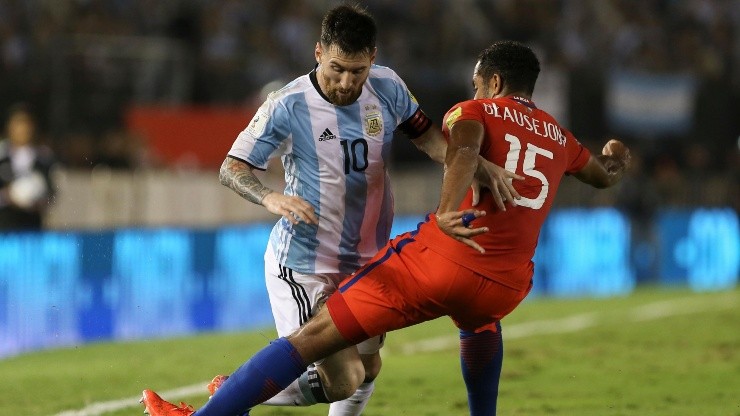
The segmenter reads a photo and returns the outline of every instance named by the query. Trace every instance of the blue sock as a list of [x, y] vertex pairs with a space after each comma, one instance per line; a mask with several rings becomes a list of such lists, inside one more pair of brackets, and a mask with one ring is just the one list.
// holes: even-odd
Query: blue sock
[[467, 387], [470, 416], [495, 416], [496, 412], [498, 390], [503, 358], [503, 345], [500, 326], [497, 322], [498, 332], [484, 331], [476, 333], [460, 330], [460, 347], [462, 375]]
[[287, 387], [306, 370], [306, 366], [298, 353], [291, 343], [284, 338], [279, 338], [261, 350], [234, 372], [229, 377], [206, 404], [194, 414], [198, 416], [217, 415], [237, 415], [248, 414], [249, 409], [273, 396]]

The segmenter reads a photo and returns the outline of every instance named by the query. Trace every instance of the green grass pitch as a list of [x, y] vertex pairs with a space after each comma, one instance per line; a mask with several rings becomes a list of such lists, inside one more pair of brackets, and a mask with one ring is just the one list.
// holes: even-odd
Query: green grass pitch
[[[541, 415], [594, 416], [640, 415], [693, 416], [740, 416], [740, 290], [698, 294], [686, 290], [642, 289], [628, 296], [602, 299], [530, 299], [503, 321], [505, 356], [499, 399], [499, 416]], [[188, 338], [124, 343], [108, 343], [32, 353], [0, 361], [0, 415], [28, 416], [41, 415], [85, 416], [98, 415], [114, 416], [142, 414], [134, 400], [145, 387], [165, 392], [206, 381], [216, 374], [230, 372], [274, 337], [274, 331], [268, 329], [249, 333], [200, 335]], [[384, 366], [365, 416], [408, 415], [412, 416], [467, 415], [465, 389], [460, 375], [455, 327], [445, 318], [389, 334], [384, 353]], [[327, 415], [326, 405], [303, 408], [257, 407], [252, 415]], [[206, 400], [205, 385], [200, 393], [183, 397], [167, 397], [172, 401], [184, 400], [198, 407]]]

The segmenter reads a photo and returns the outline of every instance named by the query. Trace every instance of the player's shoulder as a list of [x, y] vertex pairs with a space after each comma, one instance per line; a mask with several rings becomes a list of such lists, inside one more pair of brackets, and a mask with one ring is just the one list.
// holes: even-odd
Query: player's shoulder
[[384, 66], [373, 64], [370, 69], [368, 77], [368, 80], [371, 86], [380, 92], [384, 90], [395, 91], [399, 89], [407, 89], [406, 85], [402, 78], [391, 68]]
[[286, 84], [286, 85], [277, 90], [270, 92], [267, 96], [267, 101], [271, 101], [275, 102], [284, 101], [297, 94], [301, 94], [314, 87], [308, 75], [303, 75]]
[[477, 111], [484, 106], [485, 103], [491, 100], [469, 99], [457, 103], [450, 108], [447, 113], [448, 115], [455, 114], [461, 115], [464, 112]]
[[372, 64], [370, 68], [369, 74], [369, 78], [375, 78], [400, 79], [400, 77], [394, 70], [389, 67], [375, 64]]
[[479, 112], [478, 109], [481, 105], [480, 100], [475, 100], [472, 99], [459, 102], [452, 106], [446, 113], [443, 118], [443, 122], [449, 130], [458, 119], [466, 119], [470, 118], [471, 114], [475, 114]]
[[415, 97], [410, 92], [405, 83], [395, 71], [388, 67], [372, 64], [366, 84], [373, 94], [386, 101], [393, 102], [402, 95], [408, 95], [412, 102], [418, 104]]

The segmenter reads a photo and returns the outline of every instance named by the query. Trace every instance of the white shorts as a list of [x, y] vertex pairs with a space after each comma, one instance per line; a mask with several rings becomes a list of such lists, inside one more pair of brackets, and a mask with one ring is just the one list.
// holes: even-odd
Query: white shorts
[[[267, 289], [278, 336], [283, 337], [293, 333], [310, 319], [324, 301], [336, 290], [338, 285], [347, 275], [339, 273], [305, 274], [297, 272], [278, 263], [272, 246], [268, 244], [265, 254], [265, 276]], [[357, 345], [359, 354], [368, 355], [378, 352], [383, 345], [385, 336], [381, 335], [367, 340]]]

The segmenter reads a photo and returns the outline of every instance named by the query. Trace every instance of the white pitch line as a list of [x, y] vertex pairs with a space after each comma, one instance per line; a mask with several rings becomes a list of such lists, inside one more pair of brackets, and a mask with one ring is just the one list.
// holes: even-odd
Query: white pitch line
[[[626, 321], [640, 322], [711, 310], [729, 309], [738, 307], [738, 297], [732, 293], [707, 303], [703, 300], [690, 297], [679, 299], [655, 302], [631, 308], [628, 312]], [[552, 320], [541, 320], [505, 326], [505, 339], [515, 339], [538, 335], [577, 332], [595, 326], [599, 323], [601, 314], [596, 313], [585, 313]], [[93, 403], [79, 410], [71, 410], [58, 413], [53, 416], [98, 416], [139, 405], [140, 396], [131, 398]], [[417, 341], [406, 344], [401, 348], [401, 353], [405, 355], [421, 352], [430, 352], [456, 348], [460, 342], [458, 336], [444, 336]], [[162, 392], [161, 395], [172, 401], [177, 400], [205, 392], [208, 381]]]
[[717, 310], [733, 308], [738, 306], [738, 301], [737, 296], [732, 295], [728, 295], [715, 299], [710, 303], [702, 302], [698, 299], [684, 298], [684, 302], [677, 302], [665, 301], [657, 302], [638, 307], [632, 309], [631, 314], [631, 321], [638, 322], [648, 320], [659, 319], [665, 317], [698, 313], [709, 310]]
[[[58, 413], [54, 416], [96, 416], [132, 407], [139, 405], [140, 396], [123, 399], [104, 402], [99, 402], [91, 404], [79, 410], [71, 410]], [[205, 392], [209, 381], [204, 382], [157, 393], [166, 397], [172, 401], [188, 397]]]
[[[505, 339], [515, 339], [538, 335], [577, 332], [596, 325], [597, 321], [598, 315], [594, 313], [581, 314], [574, 315], [560, 319], [548, 320], [541, 320], [518, 324], [505, 326]], [[459, 337], [456, 335], [447, 335], [434, 338], [430, 338], [402, 345], [401, 352], [404, 355], [410, 355], [421, 352], [431, 352], [457, 348], [459, 345]]]
[[[627, 313], [627, 322], [639, 322], [653, 320], [673, 316], [690, 314], [710, 310], [730, 309], [738, 306], [738, 298], [733, 293], [713, 300], [710, 304], [703, 300], [691, 297], [655, 302], [631, 308]], [[596, 313], [585, 313], [552, 320], [541, 320], [512, 325], [504, 325], [504, 339], [509, 340], [538, 335], [570, 333], [580, 331], [597, 325], [602, 314]], [[446, 335], [440, 337], [425, 339], [402, 345], [401, 354], [409, 355], [421, 352], [431, 352], [459, 348], [459, 335]]]

